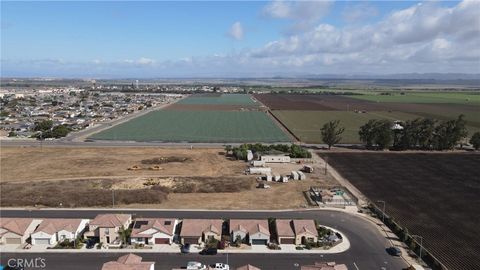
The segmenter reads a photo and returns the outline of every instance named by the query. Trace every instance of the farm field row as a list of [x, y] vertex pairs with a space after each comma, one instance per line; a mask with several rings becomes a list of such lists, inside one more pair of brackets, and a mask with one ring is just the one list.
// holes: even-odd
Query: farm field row
[[353, 95], [348, 97], [369, 101], [384, 103], [384, 102], [391, 103], [389, 102], [400, 103], [434, 103], [447, 104], [445, 103], [453, 104], [480, 105], [480, 93], [476, 92], [403, 92], [402, 94], [397, 92], [389, 92], [388, 91], [389, 95], [383, 95], [379, 93], [375, 92], [371, 92], [365, 93], [365, 92], [360, 95]]
[[480, 261], [478, 256], [480, 228], [477, 221], [480, 189], [480, 178], [476, 169], [480, 163], [480, 155], [476, 153], [376, 153], [323, 153], [319, 156], [328, 157], [329, 163], [345, 178], [349, 181], [373, 202], [380, 200], [386, 201], [386, 213], [392, 216], [399, 224], [408, 228], [409, 233], [422, 236], [424, 246], [448, 268], [453, 270], [480, 269]]
[[186, 111], [162, 110], [152, 112], [91, 136], [89, 139], [100, 140], [143, 141], [184, 142], [265, 142], [269, 143], [276, 142], [287, 142], [291, 140], [270, 118], [267, 114], [257, 111]]
[[[443, 115], [439, 117], [438, 115], [431, 115], [416, 113], [410, 113], [394, 111], [393, 112], [383, 111], [374, 111], [363, 113], [359, 113], [343, 111], [294, 111], [278, 110], [272, 112], [286, 127], [302, 141], [308, 143], [322, 143], [320, 131], [321, 127], [326, 123], [332, 120], [340, 120], [341, 124], [345, 129], [343, 134], [341, 143], [360, 143], [358, 132], [360, 127], [371, 119], [385, 119], [393, 121], [398, 120], [405, 121], [427, 116], [439, 119], [454, 119], [459, 115]], [[467, 124], [467, 128], [470, 134], [480, 130], [480, 113], [466, 113]]]
[[252, 99], [251, 95], [245, 94], [213, 94], [211, 95], [193, 95], [179, 101], [177, 104], [192, 105], [251, 105], [255, 105], [259, 104]]

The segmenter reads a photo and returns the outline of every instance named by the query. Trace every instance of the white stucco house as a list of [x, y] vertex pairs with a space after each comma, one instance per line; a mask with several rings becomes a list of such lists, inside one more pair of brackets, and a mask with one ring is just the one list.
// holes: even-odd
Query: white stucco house
[[88, 219], [44, 219], [37, 228], [31, 235], [31, 245], [54, 245], [62, 241], [67, 240], [72, 241], [83, 233], [89, 221]]

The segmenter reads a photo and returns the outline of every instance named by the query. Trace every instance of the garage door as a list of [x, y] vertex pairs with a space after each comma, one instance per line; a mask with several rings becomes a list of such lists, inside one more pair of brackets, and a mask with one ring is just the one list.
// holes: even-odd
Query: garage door
[[36, 246], [37, 245], [49, 245], [50, 243], [50, 239], [46, 238], [36, 238], [34, 242]]
[[169, 238], [155, 238], [155, 244], [169, 244]]
[[263, 239], [252, 239], [252, 245], [267, 245], [267, 240]]
[[184, 243], [187, 244], [187, 243], [190, 244], [197, 244], [198, 242], [198, 238], [196, 237], [184, 237], [183, 240], [184, 238]]
[[293, 238], [281, 238], [280, 240], [280, 244], [295, 244], [295, 239]]
[[21, 238], [6, 238], [6, 244], [21, 244]]

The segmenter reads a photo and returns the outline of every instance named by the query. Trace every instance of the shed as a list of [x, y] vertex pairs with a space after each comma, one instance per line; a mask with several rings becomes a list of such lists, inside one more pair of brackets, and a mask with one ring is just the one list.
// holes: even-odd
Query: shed
[[265, 162], [260, 160], [254, 160], [253, 162], [252, 160], [252, 165], [255, 167], [263, 167], [265, 166]]
[[306, 180], [306, 177], [304, 173], [300, 171], [297, 171], [297, 172], [299, 176], [299, 180]]
[[267, 163], [290, 163], [291, 161], [290, 156], [282, 155], [263, 155], [265, 156], [261, 156], [261, 161], [263, 161]]
[[281, 177], [281, 182], [288, 182], [289, 180], [289, 176], [285, 176], [287, 175]]
[[280, 181], [281, 180], [281, 176], [278, 174], [274, 174], [273, 176], [273, 180], [276, 181]]
[[253, 158], [253, 154], [251, 150], [247, 150], [247, 161], [251, 161]]
[[264, 178], [265, 178], [266, 181], [272, 181], [272, 175], [270, 174], [266, 174]]
[[269, 167], [250, 167], [248, 170], [249, 173], [252, 174], [271, 174], [271, 168]]
[[291, 171], [291, 176], [292, 180], [299, 180], [299, 176], [297, 172], [295, 171]]

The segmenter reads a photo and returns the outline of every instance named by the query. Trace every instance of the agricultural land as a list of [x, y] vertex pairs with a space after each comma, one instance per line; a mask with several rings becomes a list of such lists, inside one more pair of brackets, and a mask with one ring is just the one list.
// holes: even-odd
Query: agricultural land
[[293, 139], [265, 112], [259, 109], [258, 103], [250, 95], [238, 94], [219, 94], [217, 95], [194, 95], [182, 100], [178, 103], [161, 110], [152, 112], [93, 135], [89, 138], [95, 140], [142, 141], [171, 142], [213, 142], [220, 143], [247, 142], [288, 142]]
[[371, 119], [383, 119], [404, 121], [424, 117], [428, 117], [440, 120], [448, 120], [457, 118], [460, 114], [464, 114], [467, 122], [467, 129], [470, 134], [480, 130], [480, 106], [478, 93], [426, 92], [410, 92], [403, 94], [387, 92], [388, 94], [378, 92], [374, 93], [370, 92], [360, 92], [355, 95], [309, 94], [257, 94], [253, 96], [270, 109], [273, 115], [292, 133], [302, 142], [311, 143], [321, 143], [320, 129], [324, 123], [333, 120], [340, 120], [342, 126], [346, 128], [341, 143], [359, 143], [358, 131], [359, 127]]
[[[480, 245], [478, 238], [480, 231], [478, 216], [478, 212], [480, 188], [480, 178], [477, 167], [480, 162], [480, 155], [475, 153], [370, 153], [364, 152], [348, 153], [328, 153], [322, 152], [319, 156], [328, 158], [328, 162], [332, 166], [373, 202], [380, 200], [386, 201], [386, 213], [402, 226], [406, 227], [410, 234], [422, 235], [424, 246], [450, 269], [479, 269], [478, 252]], [[381, 208], [383, 204], [376, 203]]]

